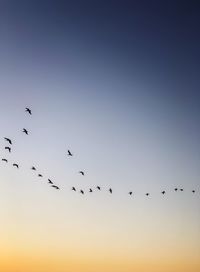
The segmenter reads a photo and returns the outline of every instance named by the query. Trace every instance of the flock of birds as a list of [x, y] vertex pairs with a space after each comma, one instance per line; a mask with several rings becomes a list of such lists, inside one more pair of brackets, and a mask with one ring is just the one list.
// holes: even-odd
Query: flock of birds
[[[12, 150], [12, 145], [13, 143], [11, 139], [6, 137], [4, 137], [4, 140], [10, 145], [6, 145], [5, 148], [10, 154]], [[55, 184], [54, 183], [49, 177], [48, 180], [48, 184], [53, 188], [57, 190], [60, 190], [60, 187]], [[25, 112], [29, 114], [30, 115], [32, 115], [32, 111], [29, 107], [25, 108]], [[185, 190], [182, 188], [174, 188], [175, 193], [176, 192], [179, 191], [183, 192]], [[68, 157], [72, 157], [73, 155], [71, 151], [67, 149], [67, 153]], [[23, 128], [22, 133], [29, 135], [29, 133], [27, 129], [25, 128]], [[18, 170], [19, 168], [19, 164], [17, 163], [13, 163], [12, 166], [17, 168]], [[101, 191], [102, 188], [100, 186], [96, 186], [95, 190]], [[72, 187], [71, 190], [75, 192], [79, 191], [78, 190], [76, 187]], [[113, 189], [109, 187], [108, 191], [111, 195], [113, 193]], [[81, 170], [78, 173], [83, 176], [85, 175], [85, 172]], [[86, 192], [82, 189], [79, 190], [80, 194], [84, 194]], [[6, 163], [8, 163], [8, 161], [6, 158], [2, 158], [2, 161]], [[31, 170], [36, 171], [37, 171], [36, 167], [32, 165]], [[164, 190], [160, 192], [162, 193], [160, 194], [165, 195], [166, 193], [166, 191]], [[90, 188], [89, 189], [89, 193], [92, 193], [94, 189]], [[42, 178], [43, 176], [42, 174], [38, 173], [38, 177]], [[130, 191], [128, 193], [130, 196], [134, 194], [132, 193], [134, 192]], [[148, 191], [145, 195], [148, 197], [150, 194]], [[195, 190], [190, 191], [195, 194], [196, 190]]]

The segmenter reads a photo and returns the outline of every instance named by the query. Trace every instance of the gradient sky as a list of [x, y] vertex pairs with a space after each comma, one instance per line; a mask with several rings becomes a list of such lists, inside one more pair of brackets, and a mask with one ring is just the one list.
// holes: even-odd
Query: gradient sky
[[[0, 153], [10, 161], [7, 165], [1, 162], [0, 169], [0, 228], [1, 232], [0, 253], [0, 272], [140, 272], [200, 272], [200, 266], [200, 166], [200, 82], [199, 78], [200, 66], [200, 9], [197, 1], [58, 1], [1, 0], [0, 5]], [[72, 186], [85, 190], [98, 185], [102, 186], [102, 191], [82, 196], [71, 191]], [[13, 139], [13, 152], [9, 155], [5, 149], [4, 136]], [[41, 180], [29, 168], [34, 164], [45, 177]], [[57, 191], [47, 185], [49, 177], [63, 190]], [[30, 116], [23, 111], [28, 105], [34, 114]], [[174, 193], [174, 187], [184, 187], [184, 192]], [[30, 132], [29, 136], [24, 135], [21, 131], [25, 126]], [[14, 161], [20, 164], [19, 171], [11, 166]], [[66, 157], [68, 148], [75, 155], [71, 158]], [[78, 174], [79, 169], [87, 174], [83, 177]], [[113, 196], [108, 193], [109, 187], [113, 187]], [[148, 200], [145, 196], [146, 192], [152, 193]], [[166, 197], [159, 193], [166, 189]], [[127, 195], [133, 189], [133, 198]], [[190, 193], [193, 188], [197, 190], [196, 194]]]

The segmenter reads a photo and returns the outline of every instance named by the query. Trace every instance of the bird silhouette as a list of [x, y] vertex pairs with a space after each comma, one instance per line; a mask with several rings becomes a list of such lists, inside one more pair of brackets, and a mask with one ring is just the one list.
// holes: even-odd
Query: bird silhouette
[[19, 165], [15, 163], [12, 165], [17, 168], [19, 168]]
[[101, 190], [101, 187], [99, 186], [95, 187], [99, 190]]
[[74, 187], [71, 188], [73, 189], [71, 190], [76, 191], [76, 188]]
[[38, 174], [38, 177], [44, 177], [40, 174]]
[[48, 183], [51, 184], [53, 184], [53, 182], [49, 179], [48, 178]]
[[27, 136], [28, 134], [28, 133], [27, 129], [23, 128], [23, 131], [21, 132], [24, 132]]
[[37, 170], [36, 169], [33, 165], [31, 169], [33, 170]]
[[8, 160], [3, 158], [2, 161], [7, 162], [8, 162]]
[[90, 187], [89, 192], [93, 192], [93, 191]]
[[164, 195], [166, 192], [164, 191], [160, 192]]
[[129, 195], [132, 195], [132, 191], [131, 192], [130, 190]]
[[10, 154], [11, 151], [11, 147], [6, 146], [5, 149], [9, 151]]
[[50, 186], [58, 190], [61, 189], [59, 187], [55, 185], [52, 185]]
[[195, 190], [192, 190], [192, 193], [195, 193]]
[[185, 190], [181, 188], [180, 191], [181, 191]]
[[4, 138], [9, 144], [13, 144], [12, 143], [11, 139], [4, 137]]
[[178, 191], [178, 188], [173, 189], [176, 191]]
[[79, 171], [80, 174], [84, 176], [86, 174], [82, 171]]
[[68, 156], [73, 156], [71, 152], [70, 151], [69, 149], [68, 151]]
[[79, 193], [84, 194], [84, 191], [82, 190], [79, 191], [81, 192]]
[[25, 108], [25, 111], [29, 113], [31, 116], [32, 114], [32, 113], [31, 109], [27, 108]]
[[146, 193], [146, 196], [149, 196], [149, 193]]
[[109, 191], [112, 195], [112, 189], [110, 187]]

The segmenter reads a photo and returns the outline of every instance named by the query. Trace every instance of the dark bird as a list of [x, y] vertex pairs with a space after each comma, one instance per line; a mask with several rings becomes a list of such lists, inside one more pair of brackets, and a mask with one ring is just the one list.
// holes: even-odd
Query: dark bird
[[27, 108], [24, 110], [29, 113], [31, 116], [32, 114], [32, 113], [31, 109]]
[[146, 196], [149, 196], [149, 193], [146, 193]]
[[53, 182], [49, 179], [48, 178], [48, 183], [51, 184], [53, 184]]
[[58, 190], [61, 189], [59, 187], [55, 185], [52, 185], [50, 186]]
[[173, 189], [176, 191], [178, 191], [178, 188]]
[[19, 168], [19, 165], [15, 163], [12, 165], [15, 166], [17, 168]]
[[72, 156], [72, 152], [71, 154], [70, 150], [68, 150], [68, 156]]
[[7, 146], [4, 148], [9, 151], [9, 154], [11, 152], [11, 148]]
[[110, 187], [109, 191], [112, 195], [112, 189]]
[[100, 186], [95, 187], [99, 190], [101, 190]]
[[27, 136], [28, 134], [28, 132], [24, 127], [23, 129], [22, 133], [23, 131]]
[[195, 193], [195, 190], [192, 190], [192, 193]]
[[90, 187], [89, 192], [93, 192], [93, 191]]
[[12, 144], [12, 141], [8, 138], [4, 137], [5, 140], [10, 144]]
[[44, 177], [40, 174], [38, 174], [38, 177]]
[[129, 195], [132, 195], [132, 191], [131, 192], [130, 190]]
[[76, 188], [74, 187], [71, 188], [73, 189], [71, 190], [76, 191]]
[[79, 193], [84, 194], [84, 191], [82, 190], [79, 191], [81, 192]]
[[180, 190], [181, 191], [183, 191], [182, 187]]
[[36, 169], [33, 165], [31, 169], [33, 170], [37, 170]]
[[79, 171], [80, 174], [84, 176], [84, 172], [83, 171]]
[[160, 192], [164, 195], [166, 192], [164, 191]]
[[8, 162], [8, 160], [3, 158], [2, 161], [7, 162]]

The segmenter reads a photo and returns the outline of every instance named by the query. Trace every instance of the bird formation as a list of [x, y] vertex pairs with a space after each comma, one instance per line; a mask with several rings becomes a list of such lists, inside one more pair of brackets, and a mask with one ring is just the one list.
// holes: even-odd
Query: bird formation
[[[5, 148], [10, 154], [12, 150], [11, 146], [14, 144], [10, 138], [4, 137], [4, 140], [10, 145], [6, 145]], [[54, 184], [54, 183], [49, 177], [48, 180], [48, 184], [53, 188], [57, 190], [60, 190], [60, 187]], [[82, 189], [78, 190], [77, 188], [73, 186], [71, 189], [72, 191], [77, 192], [78, 192], [83, 195], [85, 194], [85, 191]], [[32, 115], [32, 111], [29, 107], [25, 108], [25, 112], [26, 112], [30, 115]], [[177, 188], [177, 187], [173, 189], [175, 192], [179, 191], [183, 192], [185, 190], [182, 188]], [[22, 132], [27, 135], [29, 135], [29, 131], [25, 128], [23, 128]], [[17, 169], [19, 169], [20, 168], [18, 163], [14, 163], [11, 165]], [[67, 150], [67, 156], [72, 157], [73, 155], [73, 153], [69, 150]], [[82, 170], [78, 172], [81, 176], [85, 176], [85, 172]], [[94, 190], [95, 189], [89, 188], [88, 192], [93, 194]], [[108, 192], [111, 194], [113, 194], [113, 189], [109, 187]], [[37, 171], [36, 167], [34, 166], [33, 165], [30, 169], [34, 171]], [[8, 161], [6, 158], [2, 158], [2, 161], [6, 163], [8, 163]], [[100, 186], [96, 186], [96, 190], [99, 191], [101, 191], [101, 187]], [[43, 179], [43, 175], [40, 173], [38, 173], [38, 177]], [[134, 192], [130, 191], [129, 190], [128, 195], [132, 196]], [[166, 191], [164, 190], [160, 192], [162, 193], [160, 194], [165, 195], [166, 193]], [[148, 197], [150, 196], [150, 193], [148, 192], [144, 194]], [[197, 191], [193, 189], [191, 192], [194, 194]]]

